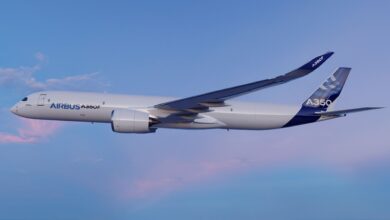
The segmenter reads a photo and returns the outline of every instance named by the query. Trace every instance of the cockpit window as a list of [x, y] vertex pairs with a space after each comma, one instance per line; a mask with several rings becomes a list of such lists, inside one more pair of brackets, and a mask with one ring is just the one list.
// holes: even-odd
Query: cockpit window
[[20, 101], [27, 101], [28, 99], [29, 98], [25, 97]]

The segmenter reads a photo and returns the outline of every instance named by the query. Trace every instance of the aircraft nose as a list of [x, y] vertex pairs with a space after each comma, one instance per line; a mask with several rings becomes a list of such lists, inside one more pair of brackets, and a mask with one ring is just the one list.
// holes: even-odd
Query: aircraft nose
[[18, 112], [18, 108], [17, 104], [13, 106], [10, 110], [12, 113], [17, 114]]

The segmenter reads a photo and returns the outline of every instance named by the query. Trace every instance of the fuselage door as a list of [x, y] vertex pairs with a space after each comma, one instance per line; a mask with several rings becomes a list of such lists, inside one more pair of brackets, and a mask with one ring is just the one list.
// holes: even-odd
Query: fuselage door
[[40, 106], [44, 106], [45, 105], [46, 95], [47, 94], [40, 94], [38, 98], [38, 101], [37, 105]]

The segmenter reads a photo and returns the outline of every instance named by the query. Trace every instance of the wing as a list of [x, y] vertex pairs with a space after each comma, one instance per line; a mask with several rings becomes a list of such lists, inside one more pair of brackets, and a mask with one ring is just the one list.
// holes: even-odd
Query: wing
[[298, 68], [283, 75], [278, 76], [274, 78], [258, 81], [246, 84], [215, 91], [199, 95], [172, 101], [156, 105], [155, 108], [172, 111], [174, 113], [169, 118], [176, 120], [177, 116], [184, 120], [194, 120], [197, 113], [208, 112], [210, 107], [218, 107], [225, 106], [225, 100], [229, 99], [252, 92], [274, 86], [282, 84], [307, 75], [323, 64], [329, 57], [333, 55], [333, 52], [328, 52], [314, 58], [307, 63]]
[[315, 114], [323, 116], [327, 116], [336, 117], [344, 116], [349, 113], [353, 113], [358, 112], [370, 110], [381, 109], [384, 107], [364, 107], [362, 108], [349, 109], [341, 110], [332, 111], [320, 112], [316, 112]]

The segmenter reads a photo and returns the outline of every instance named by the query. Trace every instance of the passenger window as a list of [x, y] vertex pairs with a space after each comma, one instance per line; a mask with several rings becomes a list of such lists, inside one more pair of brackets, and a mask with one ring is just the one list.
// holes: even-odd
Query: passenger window
[[26, 97], [21, 100], [22, 101], [27, 101], [29, 99]]

